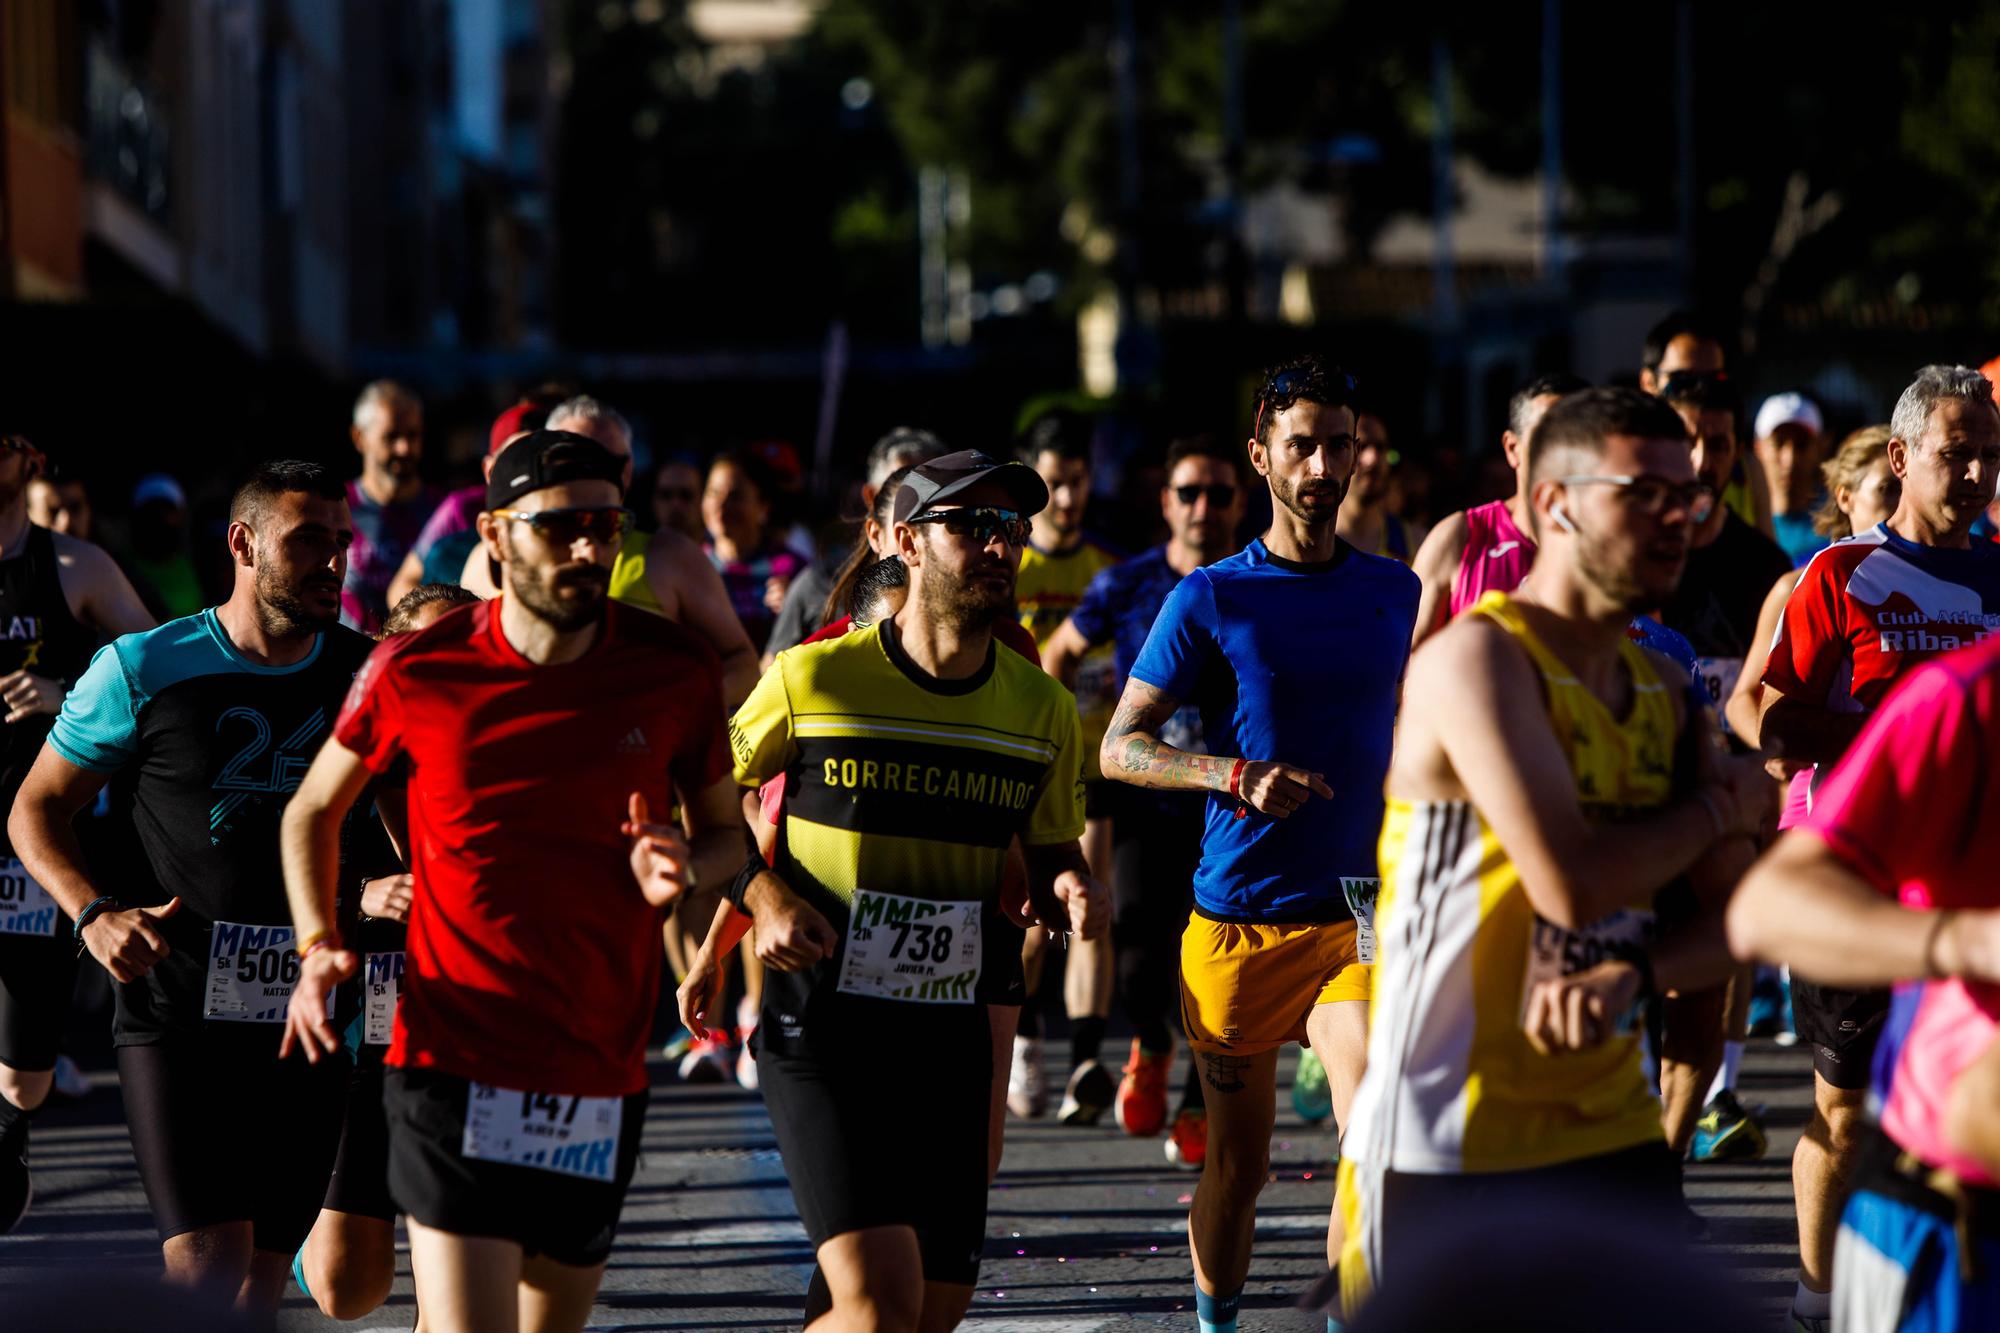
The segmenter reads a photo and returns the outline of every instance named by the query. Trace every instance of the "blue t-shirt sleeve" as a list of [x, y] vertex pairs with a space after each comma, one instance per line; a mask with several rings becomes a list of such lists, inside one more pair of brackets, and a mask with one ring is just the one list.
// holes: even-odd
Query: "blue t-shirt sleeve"
[[1112, 639], [1116, 632], [1118, 617], [1114, 605], [1117, 589], [1114, 573], [1116, 566], [1101, 571], [1093, 577], [1069, 618], [1088, 644], [1094, 648]]
[[1183, 702], [1192, 701], [1204, 667], [1216, 643], [1217, 622], [1212, 586], [1206, 573], [1198, 569], [1180, 581], [1167, 598], [1132, 669], [1132, 676]]
[[59, 755], [76, 766], [95, 772], [111, 772], [126, 766], [137, 754], [139, 738], [138, 713], [141, 703], [115, 643], [100, 649], [68, 695], [50, 733], [49, 741]]

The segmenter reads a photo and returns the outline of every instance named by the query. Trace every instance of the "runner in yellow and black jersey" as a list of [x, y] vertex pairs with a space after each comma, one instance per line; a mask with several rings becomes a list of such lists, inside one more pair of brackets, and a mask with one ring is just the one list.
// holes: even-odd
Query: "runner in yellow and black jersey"
[[[1019, 929], [1001, 917], [998, 894], [1007, 849], [1017, 832], [1028, 845], [1073, 842], [1082, 832], [1077, 719], [1068, 696], [1051, 678], [1016, 653], [995, 651], [964, 680], [936, 680], [913, 663], [891, 621], [783, 652], [732, 721], [730, 728], [738, 774], [746, 782], [787, 774], [787, 796], [774, 870], [839, 932], [849, 920], [903, 912], [908, 902], [965, 904], [980, 911], [966, 922], [986, 944], [985, 956], [966, 960], [981, 1003], [1020, 1004]], [[793, 997], [765, 1048], [811, 1040], [816, 1005], [843, 991], [873, 994], [855, 981], [855, 961], [837, 958], [768, 983], [774, 993]], [[924, 982], [956, 985], [964, 969], [956, 967], [924, 976]]]
[[[1083, 830], [1078, 722], [1069, 694], [1017, 654], [997, 650], [991, 627], [1012, 601], [1019, 550], [1048, 490], [1033, 470], [966, 451], [912, 467], [895, 498], [892, 532], [910, 583], [906, 604], [891, 620], [781, 653], [730, 724], [737, 780], [753, 788], [783, 773], [788, 790], [774, 867], [753, 859], [729, 894], [754, 917], [758, 954], [771, 969], [756, 1039], [762, 1091], [835, 1316], [857, 1322], [860, 1308], [922, 1310], [920, 1327], [954, 1327], [969, 1305], [983, 1247], [994, 1056], [986, 1003], [1019, 1003], [1021, 927], [1031, 920], [1092, 937], [1109, 928], [1109, 894], [1089, 877], [1077, 839]], [[1000, 908], [1003, 863], [1013, 839], [1022, 842], [1029, 878], [1027, 910], [1013, 920]], [[716, 999], [690, 978], [681, 1003], [691, 1027]], [[908, 1052], [925, 1051], [922, 1097], [894, 1095], [909, 1077]]]

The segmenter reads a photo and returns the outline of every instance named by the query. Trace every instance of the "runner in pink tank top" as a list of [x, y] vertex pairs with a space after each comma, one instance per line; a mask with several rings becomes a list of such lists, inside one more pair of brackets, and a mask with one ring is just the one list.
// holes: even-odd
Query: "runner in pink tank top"
[[1537, 546], [1515, 523], [1508, 500], [1497, 500], [1466, 510], [1467, 536], [1449, 603], [1449, 616], [1454, 618], [1488, 591], [1511, 592], [1523, 581], [1533, 562]]

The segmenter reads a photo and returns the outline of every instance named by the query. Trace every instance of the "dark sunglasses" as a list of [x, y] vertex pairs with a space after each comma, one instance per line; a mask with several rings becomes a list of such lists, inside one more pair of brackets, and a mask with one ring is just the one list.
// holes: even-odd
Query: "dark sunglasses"
[[909, 524], [940, 524], [955, 537], [971, 537], [981, 545], [989, 544], [997, 537], [1012, 546], [1026, 545], [1032, 524], [1015, 510], [981, 506], [927, 512], [908, 519]]
[[655, 491], [656, 497], [684, 503], [691, 502], [698, 498], [699, 492], [691, 487], [664, 487]]
[[615, 543], [622, 537], [628, 515], [622, 507], [576, 507], [527, 512], [511, 509], [499, 509], [491, 511], [495, 517], [527, 523], [539, 539], [553, 546], [567, 547], [586, 537], [600, 545]]
[[1359, 391], [1358, 383], [1352, 375], [1339, 370], [1317, 375], [1306, 367], [1282, 371], [1270, 378], [1258, 394], [1253, 436], [1261, 438], [1261, 420], [1266, 410], [1281, 412], [1290, 408], [1303, 395], [1314, 401], [1325, 401], [1330, 406], [1353, 406]]
[[1173, 488], [1173, 493], [1182, 505], [1193, 506], [1201, 496], [1206, 495], [1212, 508], [1224, 508], [1232, 504], [1238, 489], [1231, 484], [1217, 484], [1207, 485], [1189, 484]]

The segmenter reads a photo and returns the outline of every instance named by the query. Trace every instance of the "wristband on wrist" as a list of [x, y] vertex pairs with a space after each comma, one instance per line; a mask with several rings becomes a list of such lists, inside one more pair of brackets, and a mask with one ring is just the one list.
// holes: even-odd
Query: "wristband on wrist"
[[301, 961], [322, 948], [339, 946], [340, 940], [337, 932], [331, 929], [321, 929], [295, 942], [294, 950]]
[[1236, 803], [1235, 818], [1240, 819], [1247, 817], [1248, 809], [1240, 791], [1240, 779], [1248, 761], [1243, 758], [1237, 758], [1232, 766], [1228, 786], [1229, 795]]
[[114, 896], [103, 895], [93, 900], [76, 916], [73, 926], [73, 939], [79, 958], [86, 950], [83, 933], [86, 926], [98, 916], [108, 910], [115, 910], [119, 907]]
[[745, 901], [748, 887], [758, 874], [770, 868], [760, 853], [753, 850], [742, 867], [722, 890], [723, 897], [739, 910], [747, 914], [749, 910]]
[[1923, 952], [1924, 977], [1932, 980], [1944, 978], [1947, 974], [1939, 964], [1936, 955], [1938, 942], [1957, 914], [1957, 909], [1944, 909], [1937, 912], [1926, 937]]

